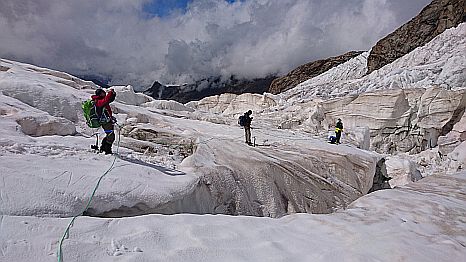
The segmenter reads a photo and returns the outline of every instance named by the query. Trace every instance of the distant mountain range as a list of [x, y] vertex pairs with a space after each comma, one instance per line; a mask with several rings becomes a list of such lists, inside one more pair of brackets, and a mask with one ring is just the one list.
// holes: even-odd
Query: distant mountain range
[[148, 89], [143, 92], [143, 93], [156, 99], [171, 100], [175, 100], [179, 102], [184, 103], [191, 101], [199, 100], [205, 97], [227, 93], [239, 94], [246, 93], [261, 93], [268, 92], [270, 85], [277, 76], [271, 76], [249, 80], [250, 79], [239, 79], [233, 76], [226, 80], [225, 80], [220, 77], [213, 77], [197, 81], [191, 84], [177, 85], [171, 85], [167, 86], [163, 85], [157, 81]]

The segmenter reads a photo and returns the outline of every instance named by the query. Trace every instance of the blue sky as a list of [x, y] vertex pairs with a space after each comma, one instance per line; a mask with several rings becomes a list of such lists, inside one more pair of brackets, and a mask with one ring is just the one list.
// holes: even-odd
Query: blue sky
[[[168, 15], [173, 11], [177, 10], [181, 10], [183, 13], [186, 9], [188, 4], [194, 0], [152, 0], [152, 1], [144, 6], [144, 11], [155, 16], [163, 17]], [[232, 3], [237, 1], [239, 0], [224, 0], [227, 2]]]

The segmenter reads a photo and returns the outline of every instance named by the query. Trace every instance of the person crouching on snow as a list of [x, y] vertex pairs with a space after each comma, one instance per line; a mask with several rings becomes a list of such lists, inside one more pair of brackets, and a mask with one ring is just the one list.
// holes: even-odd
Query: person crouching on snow
[[114, 128], [114, 123], [116, 123], [116, 119], [112, 115], [112, 111], [109, 104], [115, 100], [116, 94], [114, 90], [111, 88], [107, 94], [103, 89], [100, 88], [95, 91], [95, 95], [91, 96], [92, 101], [93, 100], [96, 107], [96, 112], [99, 118], [102, 127], [107, 136], [102, 140], [100, 151], [106, 154], [112, 154], [112, 145], [115, 139]]

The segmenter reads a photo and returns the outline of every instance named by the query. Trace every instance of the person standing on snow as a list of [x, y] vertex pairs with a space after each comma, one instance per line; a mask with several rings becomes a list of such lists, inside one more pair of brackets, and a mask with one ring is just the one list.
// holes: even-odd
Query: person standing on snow
[[340, 144], [340, 140], [343, 129], [343, 124], [341, 119], [339, 117], [335, 126], [336, 142], [335, 140], [336, 144]]
[[99, 117], [100, 122], [103, 129], [106, 134], [106, 136], [102, 141], [100, 149], [100, 152], [104, 152], [106, 154], [112, 154], [112, 145], [115, 139], [114, 128], [114, 123], [116, 123], [116, 119], [112, 116], [112, 112], [111, 108], [109, 104], [115, 100], [116, 94], [114, 90], [111, 88], [107, 94], [103, 89], [100, 88], [95, 90], [95, 95], [92, 95], [91, 98], [94, 102], [96, 108], [96, 112]]
[[248, 145], [252, 145], [251, 140], [251, 124], [253, 117], [249, 116], [252, 115], [252, 110], [250, 110], [245, 113], [244, 114], [244, 120], [245, 138], [246, 141], [245, 141]]

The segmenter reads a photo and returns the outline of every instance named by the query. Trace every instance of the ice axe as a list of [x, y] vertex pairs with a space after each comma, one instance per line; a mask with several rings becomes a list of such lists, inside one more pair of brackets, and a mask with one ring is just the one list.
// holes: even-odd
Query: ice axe
[[97, 151], [99, 150], [99, 148], [98, 144], [99, 138], [98, 133], [94, 134], [96, 135], [96, 141], [95, 145], [91, 145], [91, 149], [93, 149]]

